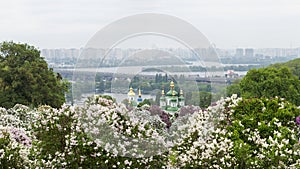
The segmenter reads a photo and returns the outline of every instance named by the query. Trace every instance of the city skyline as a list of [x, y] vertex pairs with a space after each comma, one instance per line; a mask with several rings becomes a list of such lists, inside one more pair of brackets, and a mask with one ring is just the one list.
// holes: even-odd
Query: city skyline
[[[224, 49], [215, 49], [219, 57], [249, 57], [247, 58], [255, 57], [259, 58], [268, 57], [300, 57], [300, 47], [298, 48], [256, 48], [258, 49], [250, 48], [246, 48]], [[166, 53], [178, 55], [184, 55], [187, 57], [193, 55], [190, 49], [182, 48], [168, 48], [150, 49], [128, 48], [130, 49], [118, 48], [112, 48], [110, 51], [108, 56], [114, 58], [121, 58], [125, 56], [129, 56], [141, 51], [165, 51]], [[54, 58], [52, 57], [61, 58], [70, 58], [72, 57], [76, 58], [80, 55], [83, 50], [90, 50], [83, 48], [61, 48], [57, 49], [41, 49], [41, 55], [46, 58]], [[100, 55], [104, 55], [107, 50], [101, 49], [89, 48], [92, 50], [96, 50]]]
[[[39, 49], [50, 48], [77, 48], [84, 47], [87, 41], [99, 30], [112, 22], [127, 16], [142, 13], [160, 13], [174, 16], [182, 19], [192, 24], [208, 38], [210, 42], [214, 44], [219, 48], [237, 48], [241, 47], [250, 48], [295, 48], [300, 47], [300, 29], [300, 23], [297, 21], [300, 16], [300, 2], [293, 0], [286, 1], [280, 0], [275, 1], [267, 0], [249, 0], [241, 1], [235, 0], [223, 1], [219, 0], [205, 1], [195, 1], [189, 0], [184, 2], [167, 0], [161, 1], [155, 0], [150, 2], [145, 0], [139, 1], [133, 0], [117, 1], [119, 0], [105, 1], [98, 1], [94, 0], [88, 1], [79, 0], [73, 1], [68, 0], [60, 1], [56, 0], [52, 1], [46, 1], [28, 0], [26, 1], [16, 0], [0, 2], [0, 15], [2, 15], [2, 25], [0, 28], [0, 41], [6, 41], [25, 42], [38, 47]], [[159, 47], [162, 44], [153, 39], [153, 44]]]

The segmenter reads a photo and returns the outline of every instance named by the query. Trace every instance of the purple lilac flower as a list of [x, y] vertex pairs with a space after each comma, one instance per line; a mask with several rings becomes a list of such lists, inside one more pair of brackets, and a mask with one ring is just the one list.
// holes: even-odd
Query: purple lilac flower
[[188, 114], [193, 114], [195, 112], [200, 110], [200, 108], [199, 107], [188, 105], [190, 106], [181, 107], [180, 111], [179, 116], [184, 116]]
[[149, 111], [151, 114], [152, 115], [161, 115], [163, 111], [163, 109], [162, 111], [160, 107], [156, 105], [152, 105], [149, 110]]
[[170, 127], [172, 124], [172, 122], [171, 122], [169, 114], [162, 110], [159, 106], [155, 105], [152, 105], [149, 109], [149, 113], [150, 111], [151, 115], [159, 115], [159, 116], [164, 123], [166, 124], [166, 128], [170, 128]]
[[12, 135], [12, 136], [17, 142], [29, 147], [31, 147], [31, 138], [30, 138], [24, 133], [25, 132], [16, 128], [11, 128], [10, 132]]
[[166, 123], [166, 127], [169, 128], [170, 128], [172, 124], [170, 119], [169, 114], [163, 111], [162, 112], [160, 115], [161, 120], [165, 123]]
[[296, 124], [299, 125], [300, 125], [300, 116], [296, 117]]

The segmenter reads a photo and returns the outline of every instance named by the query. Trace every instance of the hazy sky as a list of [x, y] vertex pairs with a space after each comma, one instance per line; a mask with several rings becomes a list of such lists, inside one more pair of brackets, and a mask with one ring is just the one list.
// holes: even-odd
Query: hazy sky
[[1, 0], [0, 3], [0, 41], [11, 40], [18, 42], [26, 42], [41, 48], [76, 48], [83, 47], [90, 38], [99, 30], [104, 26], [112, 22], [125, 16], [147, 12], [167, 14], [175, 16], [185, 20], [195, 26], [213, 43], [220, 48], [252, 47], [255, 48], [278, 47], [300, 47], [300, 0], [190, 0], [88, 0]]

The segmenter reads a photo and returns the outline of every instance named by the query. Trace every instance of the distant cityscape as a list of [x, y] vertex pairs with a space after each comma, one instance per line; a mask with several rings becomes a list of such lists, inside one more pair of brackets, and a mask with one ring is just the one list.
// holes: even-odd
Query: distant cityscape
[[[300, 57], [300, 48], [263, 48], [259, 49], [249, 48], [223, 49], [218, 49], [217, 47], [216, 51], [222, 63], [227, 64], [267, 64], [286, 61]], [[85, 48], [76, 49], [75, 47], [70, 49], [42, 49], [41, 54], [47, 61], [50, 67], [57, 68], [62, 68], [73, 67], [76, 63], [79, 56], [84, 49]], [[132, 55], [137, 52], [144, 50], [142, 49], [134, 49], [130, 48], [128, 49], [114, 48], [108, 53], [106, 61], [106, 66], [118, 66], [118, 65], [122, 59]], [[195, 54], [191, 50], [179, 48], [164, 48], [155, 50], [162, 50], [180, 56], [184, 56], [184, 59], [188, 61], [195, 61]], [[104, 49], [93, 49], [97, 50], [97, 54], [102, 55], [106, 54]]]

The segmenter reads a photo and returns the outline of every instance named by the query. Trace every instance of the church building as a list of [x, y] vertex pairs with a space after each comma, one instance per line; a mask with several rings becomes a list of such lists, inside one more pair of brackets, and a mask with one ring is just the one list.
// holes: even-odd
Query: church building
[[138, 89], [138, 96], [136, 100], [135, 96], [135, 92], [134, 92], [132, 87], [130, 87], [130, 89], [127, 95], [128, 95], [128, 101], [130, 105], [135, 107], [136, 106], [140, 103], [143, 102], [142, 93], [141, 95], [141, 91], [142, 90]]
[[180, 108], [181, 107], [185, 105], [185, 99], [183, 95], [183, 90], [180, 90], [180, 91], [179, 95], [178, 92], [174, 90], [175, 86], [173, 81], [171, 81], [170, 85], [170, 89], [165, 95], [164, 88], [162, 91], [160, 99], [160, 107], [161, 109], [174, 112], [174, 111], [178, 111]]

